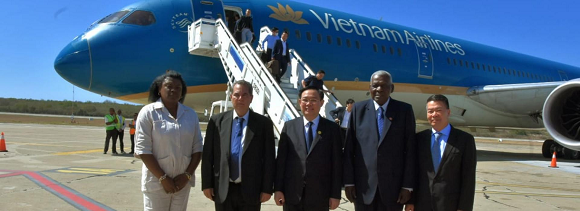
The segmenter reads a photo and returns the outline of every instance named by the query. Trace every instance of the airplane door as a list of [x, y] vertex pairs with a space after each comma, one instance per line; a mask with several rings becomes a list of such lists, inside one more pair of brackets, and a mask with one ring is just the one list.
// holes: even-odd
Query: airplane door
[[558, 71], [561, 78], [561, 81], [568, 81], [568, 77], [566, 73], [567, 72], [562, 71]]
[[434, 73], [433, 58], [431, 49], [428, 47], [425, 48], [420, 46], [416, 44], [415, 46], [417, 50], [418, 60], [418, 77], [421, 78], [432, 79]]
[[219, 18], [225, 21], [225, 15], [223, 7], [223, 4], [221, 0], [191, 0], [193, 8], [194, 15], [194, 19], [196, 20], [202, 18], [217, 20]]

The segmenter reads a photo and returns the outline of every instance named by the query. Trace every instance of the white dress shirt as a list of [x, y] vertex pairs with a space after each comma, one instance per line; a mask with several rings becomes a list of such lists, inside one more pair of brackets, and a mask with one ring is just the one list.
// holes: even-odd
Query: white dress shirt
[[[147, 105], [142, 108], [139, 113], [136, 121], [135, 152], [137, 155], [146, 154], [151, 154], [155, 157], [163, 171], [171, 178], [184, 173], [189, 165], [191, 160], [191, 155], [198, 152], [202, 152], [203, 145], [200, 127], [198, 117], [194, 110], [179, 103], [177, 111], [177, 118], [173, 117], [164, 105], [159, 98], [158, 101]], [[143, 163], [142, 168], [142, 191], [147, 192], [162, 190], [163, 188], [157, 177], [152, 174]], [[195, 173], [189, 182], [191, 186], [195, 186]]]
[[313, 125], [312, 123], [312, 128], [309, 128], [308, 123], [310, 122], [304, 117], [303, 116], [304, 130], [305, 140], [307, 140], [308, 131], [311, 129], [313, 130], [313, 142], [316, 137], [316, 132], [319, 124], [320, 118], [320, 116], [317, 116], [313, 121], [312, 119]]

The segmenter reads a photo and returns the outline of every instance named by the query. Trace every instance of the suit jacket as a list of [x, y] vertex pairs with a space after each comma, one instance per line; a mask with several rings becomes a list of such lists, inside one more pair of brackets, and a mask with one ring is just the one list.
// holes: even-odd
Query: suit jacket
[[[260, 204], [260, 192], [273, 193], [273, 182], [275, 170], [275, 147], [273, 129], [273, 124], [269, 119], [250, 110], [244, 140], [244, 145], [242, 150], [241, 171], [241, 187], [244, 200], [248, 203], [256, 204]], [[219, 203], [223, 203], [227, 196], [229, 186], [230, 174], [229, 169], [231, 152], [230, 148], [231, 142], [232, 121], [234, 109], [214, 116], [210, 120], [207, 127], [203, 150], [202, 171], [202, 189], [213, 188], [215, 196], [214, 200]]]
[[[283, 51], [283, 44], [281, 39], [277, 40], [273, 50], [272, 52], [275, 59], [281, 62], [287, 62], [290, 60], [289, 51], [289, 45], [287, 41], [286, 44], [286, 51], [285, 56], [282, 55]], [[282, 58], [285, 58], [285, 60], [282, 60]]]
[[339, 119], [339, 127], [342, 124], [344, 116], [345, 110], [346, 112], [346, 107], [339, 107], [335, 109], [330, 111], [330, 113], [333, 119]]
[[[303, 116], [285, 123], [278, 146], [278, 151], [276, 163], [276, 168], [275, 191], [279, 191], [284, 192], [286, 203], [291, 204], [299, 204], [303, 199], [306, 205], [310, 207], [319, 207], [328, 209], [329, 198], [333, 198], [340, 199], [341, 195], [342, 179], [342, 145], [340, 129], [335, 123], [322, 117], [320, 119], [316, 134], [309, 153], [307, 151]], [[303, 193], [308, 197], [302, 199]]]
[[426, 210], [442, 211], [469, 210], [473, 210], [476, 174], [476, 150], [473, 136], [463, 131], [452, 127], [448, 139], [438, 171], [435, 173], [431, 155], [431, 139], [432, 133], [431, 129], [425, 130], [417, 134], [418, 150], [418, 185], [414, 193], [414, 198], [415, 208], [417, 211]]
[[357, 203], [371, 204], [378, 188], [380, 192], [380, 200], [391, 210], [402, 209], [402, 205], [398, 204], [397, 201], [401, 188], [415, 188], [415, 174], [416, 170], [415, 161], [416, 156], [415, 119], [411, 105], [391, 98], [386, 110], [383, 134], [379, 139], [376, 112], [372, 99], [355, 103], [351, 112], [344, 153], [344, 185], [355, 184]]

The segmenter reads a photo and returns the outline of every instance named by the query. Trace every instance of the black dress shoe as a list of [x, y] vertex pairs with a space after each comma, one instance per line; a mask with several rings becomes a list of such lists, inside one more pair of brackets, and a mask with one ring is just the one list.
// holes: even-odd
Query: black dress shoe
[[102, 153], [105, 154], [107, 154], [107, 152]]
[[111, 153], [114, 155], [118, 155], [118, 153], [116, 152]]

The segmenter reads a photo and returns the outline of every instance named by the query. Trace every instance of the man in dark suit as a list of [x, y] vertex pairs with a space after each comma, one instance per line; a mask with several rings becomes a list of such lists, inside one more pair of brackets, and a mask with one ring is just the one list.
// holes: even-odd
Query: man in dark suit
[[338, 207], [341, 195], [342, 163], [342, 144], [338, 126], [331, 121], [321, 117], [319, 113], [323, 103], [323, 92], [315, 87], [306, 87], [300, 91], [298, 100], [304, 116], [292, 120], [285, 123], [278, 146], [278, 151], [276, 163], [275, 198], [276, 205], [283, 206], [283, 211], [310, 211], [333, 210]]
[[276, 80], [280, 83], [280, 78], [285, 75], [287, 68], [289, 60], [290, 62], [289, 48], [287, 40], [288, 38], [288, 32], [284, 31], [281, 36], [281, 39], [277, 40], [272, 53], [273, 54], [272, 59], [273, 60], [277, 60], [279, 63], [281, 69], [281, 73], [280, 74], [276, 76]]
[[234, 110], [215, 115], [210, 120], [207, 127], [203, 151], [202, 174], [202, 189], [206, 197], [214, 201], [216, 210], [220, 211], [245, 210], [260, 210], [260, 204], [269, 200], [273, 191], [273, 182], [275, 171], [275, 151], [273, 129], [273, 124], [269, 119], [250, 110], [249, 106], [252, 101], [252, 85], [245, 81], [238, 81], [234, 83], [231, 98]]
[[425, 210], [442, 211], [473, 210], [476, 174], [476, 148], [473, 136], [467, 133], [453, 127], [449, 123], [449, 119], [450, 113], [448, 99], [442, 95], [433, 95], [427, 99], [427, 118], [432, 128], [423, 131], [417, 134], [418, 160], [424, 161], [418, 163], [418, 181], [414, 196], [411, 201], [414, 205], [408, 204], [405, 210]]
[[333, 117], [335, 122], [341, 127], [342, 136], [346, 138], [346, 131], [348, 127], [348, 124], [353, 105], [355, 101], [352, 99], [348, 99], [346, 102], [346, 107], [339, 107], [335, 109], [330, 111], [331, 116]]
[[368, 210], [379, 210], [383, 211], [400, 210], [411, 196], [411, 192], [415, 186], [415, 174], [416, 170], [415, 161], [416, 156], [415, 141], [415, 119], [411, 105], [390, 98], [390, 94], [394, 89], [391, 75], [385, 71], [376, 71], [371, 77], [371, 82], [369, 87], [372, 99], [356, 103], [353, 108], [349, 123], [344, 151], [344, 174], [345, 194], [350, 201], [355, 203], [355, 210], [359, 211]]

